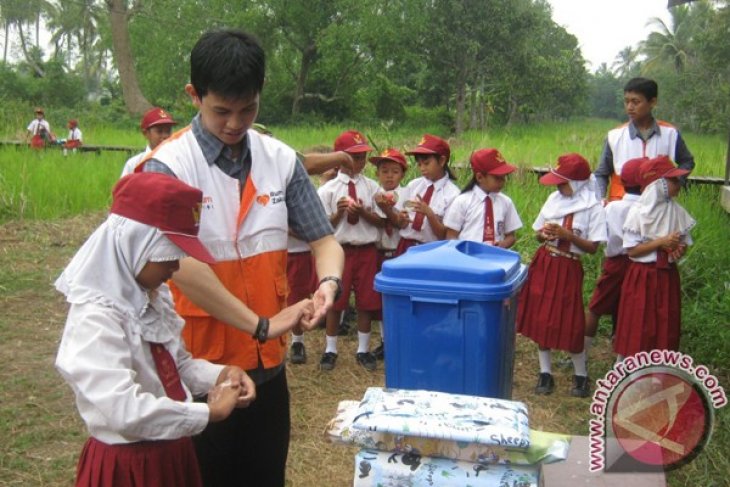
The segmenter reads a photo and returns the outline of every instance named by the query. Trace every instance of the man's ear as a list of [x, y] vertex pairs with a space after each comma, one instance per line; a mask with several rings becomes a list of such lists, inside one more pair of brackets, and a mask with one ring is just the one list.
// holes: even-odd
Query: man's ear
[[197, 92], [192, 84], [189, 83], [185, 85], [185, 90], [186, 92], [190, 97], [193, 104], [196, 108], [200, 108], [201, 102], [201, 100], [197, 93]]

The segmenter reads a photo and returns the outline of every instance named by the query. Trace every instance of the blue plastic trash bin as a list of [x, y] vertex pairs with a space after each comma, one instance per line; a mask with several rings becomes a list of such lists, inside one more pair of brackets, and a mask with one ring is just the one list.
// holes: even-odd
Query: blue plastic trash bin
[[381, 271], [375, 278], [375, 289], [382, 293], [385, 336], [385, 387], [405, 389], [420, 389], [510, 399], [512, 390], [517, 294], [527, 275], [527, 267], [521, 263], [519, 253], [471, 241], [439, 241], [413, 247], [400, 257], [385, 261]]

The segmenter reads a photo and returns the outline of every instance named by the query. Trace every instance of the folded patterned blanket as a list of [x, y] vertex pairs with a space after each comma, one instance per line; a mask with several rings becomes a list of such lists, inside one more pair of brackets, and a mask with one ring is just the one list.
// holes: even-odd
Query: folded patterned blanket
[[351, 427], [355, 429], [429, 438], [507, 447], [525, 450], [529, 448], [530, 440], [527, 408], [523, 403], [519, 402], [475, 396], [419, 390], [385, 389], [378, 387], [367, 388]]
[[447, 458], [481, 464], [503, 464], [526, 465], [541, 463], [550, 463], [567, 458], [570, 436], [561, 434], [530, 430], [530, 447], [526, 450], [487, 444], [420, 437], [411, 435], [396, 434], [380, 431], [372, 431], [353, 428], [353, 421], [358, 414], [360, 402], [356, 401], [340, 401], [336, 415], [329, 423], [326, 430], [326, 436], [329, 441], [346, 445], [356, 445], [363, 448], [395, 453], [414, 453], [425, 456]]
[[538, 466], [485, 465], [475, 464], [460, 461], [422, 456], [412, 453], [394, 453], [363, 449], [355, 455], [355, 472], [353, 486], [358, 487], [396, 487], [419, 486], [446, 487], [536, 487], [538, 479]]

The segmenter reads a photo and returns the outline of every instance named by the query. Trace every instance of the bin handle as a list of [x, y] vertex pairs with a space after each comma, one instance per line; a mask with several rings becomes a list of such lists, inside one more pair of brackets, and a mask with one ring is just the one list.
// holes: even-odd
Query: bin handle
[[419, 297], [411, 296], [410, 298], [411, 302], [422, 302], [427, 303], [446, 304], [450, 304], [455, 305], [459, 303], [458, 299], [439, 298], [433, 297]]

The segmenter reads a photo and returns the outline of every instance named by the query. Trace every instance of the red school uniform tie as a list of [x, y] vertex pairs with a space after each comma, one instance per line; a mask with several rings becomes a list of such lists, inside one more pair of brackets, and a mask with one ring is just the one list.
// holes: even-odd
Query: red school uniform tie
[[485, 198], [484, 221], [483, 238], [483, 242], [494, 245], [495, 241], [494, 218], [493, 209], [493, 204], [491, 199], [488, 194]]
[[[350, 198], [357, 202], [358, 200], [355, 185], [353, 181], [348, 181], [348, 194]], [[359, 215], [352, 215], [348, 213], [347, 218], [347, 222], [350, 224], [357, 224], [359, 220]]]
[[[565, 216], [562, 223], [562, 227], [563, 227], [569, 231], [572, 232], [573, 213], [572, 213]], [[570, 252], [571, 245], [569, 240], [559, 240], [557, 247], [560, 251], [566, 252]]]
[[167, 349], [161, 343], [150, 343], [150, 347], [153, 359], [154, 360], [158, 375], [168, 397], [177, 401], [185, 401], [186, 395], [182, 385], [175, 361]]
[[[416, 213], [415, 217], [412, 223], [412, 230], [420, 231], [422, 227], [425, 215], [424, 213]], [[434, 186], [432, 183], [427, 189], [424, 195], [421, 199], [424, 203], [429, 204], [434, 190]]]

